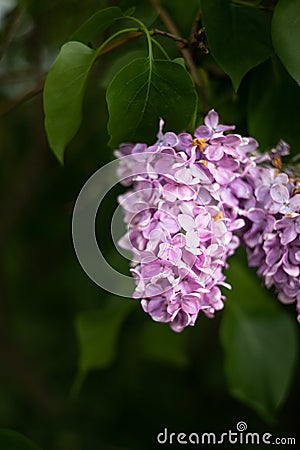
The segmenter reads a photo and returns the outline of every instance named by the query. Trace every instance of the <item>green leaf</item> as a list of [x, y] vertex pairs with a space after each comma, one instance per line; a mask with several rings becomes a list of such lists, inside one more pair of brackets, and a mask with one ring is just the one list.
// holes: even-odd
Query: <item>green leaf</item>
[[208, 41], [209, 48], [216, 61], [231, 78], [235, 90], [236, 92], [243, 77], [249, 70], [258, 65], [269, 57], [273, 53], [271, 38], [271, 25], [269, 17], [261, 10], [257, 8], [242, 6], [231, 4], [229, 0], [202, 0], [203, 21]]
[[272, 34], [274, 49], [291, 76], [300, 84], [300, 44], [299, 46], [300, 38], [300, 4], [299, 0], [279, 0], [275, 8], [272, 21]]
[[148, 53], [146, 48], [144, 49], [135, 49], [123, 50], [119, 57], [110, 62], [108, 66], [105, 71], [101, 74], [101, 78], [100, 83], [101, 87], [105, 89], [107, 88], [111, 81], [117, 73], [117, 72], [131, 61], [135, 59], [146, 57]]
[[300, 91], [299, 87], [278, 61], [274, 60], [272, 64], [270, 60], [254, 71], [250, 86], [247, 117], [249, 134], [253, 136], [259, 141], [261, 150], [265, 150], [274, 146], [278, 143], [279, 139], [283, 139], [291, 145], [291, 154], [298, 154], [300, 146], [299, 124], [300, 118]]
[[153, 322], [147, 322], [143, 327], [140, 341], [142, 346], [143, 352], [148, 358], [169, 364], [176, 366], [180, 368], [185, 368], [190, 363], [187, 355], [187, 340], [188, 336], [187, 333], [182, 333], [178, 334], [173, 332], [167, 325]]
[[27, 438], [19, 433], [15, 431], [6, 429], [0, 429], [0, 448], [4, 450], [42, 450], [37, 445], [32, 442]]
[[117, 342], [121, 326], [128, 315], [135, 305], [135, 301], [126, 301], [126, 300], [113, 297], [109, 299], [109, 303], [107, 307], [99, 310], [84, 312], [79, 315], [76, 319], [76, 331], [78, 339], [80, 356], [79, 361], [79, 373], [75, 383], [76, 389], [78, 389], [87, 373], [93, 369], [103, 369], [109, 366], [114, 360], [117, 349]]
[[59, 161], [63, 162], [64, 151], [66, 146], [77, 132], [82, 120], [82, 104], [84, 92], [88, 75], [96, 56], [96, 52], [80, 42], [67, 42], [62, 48], [46, 79], [43, 96], [45, 116], [45, 126], [49, 144]]
[[131, 141], [153, 142], [158, 131], [159, 117], [164, 119], [166, 129], [171, 129], [176, 132], [180, 132], [188, 126], [194, 115], [196, 104], [196, 95], [191, 77], [183, 67], [175, 62], [163, 60], [152, 60], [148, 58], [141, 58], [133, 61], [119, 71], [108, 87], [106, 97], [108, 105], [109, 115], [108, 130], [111, 137], [110, 146], [115, 147], [122, 142]]
[[108, 7], [110, 8], [103, 9], [97, 12], [81, 25], [78, 30], [74, 33], [70, 39], [72, 41], [80, 41], [86, 44], [88, 44], [92, 42], [115, 21], [123, 17], [123, 13], [119, 7]]
[[297, 331], [294, 322], [287, 314], [282, 305], [259, 285], [259, 280], [255, 278], [248, 268], [233, 259], [230, 264], [230, 268], [228, 277], [233, 289], [228, 295], [221, 328], [221, 337], [225, 355], [225, 370], [231, 394], [252, 408], [266, 420], [273, 420], [277, 409], [282, 404], [288, 393], [297, 356]]

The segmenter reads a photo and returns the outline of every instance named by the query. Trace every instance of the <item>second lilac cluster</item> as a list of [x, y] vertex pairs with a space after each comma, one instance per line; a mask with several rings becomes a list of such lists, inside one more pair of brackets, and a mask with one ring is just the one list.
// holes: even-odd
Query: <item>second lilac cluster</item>
[[223, 308], [224, 297], [221, 293], [220, 286], [227, 286], [222, 270], [227, 264], [227, 259], [235, 250], [239, 244], [239, 238], [233, 233], [244, 226], [245, 222], [239, 215], [241, 203], [249, 201], [252, 191], [243, 179], [256, 166], [251, 155], [257, 147], [256, 140], [231, 133], [235, 126], [220, 125], [218, 114], [212, 109], [204, 119], [204, 124], [197, 128], [193, 136], [187, 133], [176, 134], [172, 132], [162, 133], [163, 121], [161, 121], [157, 142], [149, 147], [145, 144], [122, 144], [116, 152], [119, 162], [118, 176], [124, 185], [131, 185], [131, 189], [119, 197], [119, 202], [125, 212], [125, 221], [127, 225], [127, 232], [120, 241], [120, 246], [130, 250], [132, 254], [132, 266], [131, 271], [136, 281], [136, 288], [133, 297], [141, 299], [142, 308], [156, 321], [168, 322], [173, 330], [179, 332], [189, 325], [193, 326], [200, 311], [212, 318], [216, 311]]
[[[243, 213], [248, 222], [248, 229], [245, 233], [243, 238], [247, 249], [249, 266], [258, 267], [258, 274], [263, 277], [266, 287], [274, 286], [278, 294], [278, 299], [284, 303], [296, 303], [298, 314], [298, 321], [300, 321], [300, 179], [296, 176], [294, 167], [281, 168], [281, 157], [280, 153], [274, 160], [275, 148], [269, 154], [257, 158], [258, 163], [264, 158], [264, 166], [255, 165], [248, 173], [245, 181], [252, 190], [249, 202]], [[278, 150], [284, 149], [283, 156], [287, 154], [287, 146], [281, 142]]]

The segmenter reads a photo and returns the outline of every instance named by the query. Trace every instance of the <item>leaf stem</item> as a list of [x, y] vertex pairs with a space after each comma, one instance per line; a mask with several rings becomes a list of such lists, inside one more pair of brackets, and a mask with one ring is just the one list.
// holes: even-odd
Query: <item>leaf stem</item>
[[126, 18], [135, 22], [139, 25], [141, 30], [145, 33], [147, 40], [148, 44], [148, 48], [149, 68], [148, 83], [146, 97], [146, 101], [145, 101], [143, 109], [141, 113], [143, 114], [146, 106], [146, 103], [150, 94], [150, 89], [152, 76], [153, 66], [153, 55], [152, 40], [151, 35], [148, 29], [143, 22], [136, 18], [131, 16], [129, 16]]
[[152, 42], [151, 38], [151, 34], [150, 32], [143, 22], [136, 18], [131, 16], [124, 17], [135, 22], [139, 25], [141, 30], [145, 33], [147, 39], [148, 45], [149, 56], [150, 64], [152, 64], [153, 56]]

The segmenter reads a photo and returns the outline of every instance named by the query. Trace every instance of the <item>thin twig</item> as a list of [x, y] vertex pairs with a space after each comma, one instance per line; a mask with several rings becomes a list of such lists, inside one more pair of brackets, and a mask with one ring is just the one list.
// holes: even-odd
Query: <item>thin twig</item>
[[202, 10], [199, 10], [197, 13], [197, 14], [193, 23], [192, 28], [190, 34], [190, 40], [192, 40], [193, 39], [195, 34], [202, 26], [201, 22], [202, 18]]
[[[190, 71], [193, 78], [196, 84], [203, 90], [204, 83], [198, 70], [194, 62], [190, 49], [186, 47], [179, 46], [178, 47], [182, 54]], [[162, 21], [170, 33], [175, 36], [179, 36], [180, 34], [176, 26], [166, 10], [161, 6], [158, 0], [150, 0], [152, 5], [159, 15]]]
[[37, 85], [27, 92], [19, 97], [13, 100], [9, 100], [3, 101], [0, 105], [0, 117], [4, 116], [17, 107], [21, 104], [37, 95], [42, 92], [44, 86], [45, 78], [47, 77], [43, 77], [37, 84]]
[[167, 32], [163, 30], [155, 29], [157, 28], [150, 30], [150, 32], [151, 36], [155, 36], [157, 35], [169, 38], [179, 43], [182, 46], [179, 48], [188, 48], [191, 50], [197, 48], [201, 49], [203, 53], [207, 54], [209, 51], [206, 46], [204, 40], [203, 35], [204, 37], [204, 29], [202, 26], [199, 30], [198, 27], [194, 33], [193, 33], [191, 38], [189, 40], [173, 34]]
[[5, 28], [1, 37], [0, 44], [0, 60], [1, 60], [5, 52], [9, 46], [13, 38], [23, 19], [25, 13], [25, 9], [24, 8], [16, 7], [14, 11], [12, 12], [10, 17]]
[[193, 23], [189, 39], [191, 43], [194, 48], [199, 48], [204, 54], [208, 54], [209, 50], [207, 46], [205, 33], [205, 29], [202, 25], [202, 12], [203, 11], [199, 10]]
[[192, 44], [191, 43], [190, 41], [179, 36], [177, 36], [175, 35], [162, 30], [157, 29], [153, 29], [149, 32], [152, 36], [159, 35], [165, 37], [167, 37], [177, 42], [180, 42], [183, 46], [188, 47]]

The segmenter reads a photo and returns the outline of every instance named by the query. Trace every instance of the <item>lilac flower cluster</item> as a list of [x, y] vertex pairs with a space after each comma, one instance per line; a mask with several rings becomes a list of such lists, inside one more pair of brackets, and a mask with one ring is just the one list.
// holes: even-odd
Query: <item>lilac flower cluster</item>
[[193, 136], [187, 133], [176, 134], [172, 132], [163, 133], [161, 120], [157, 141], [152, 147], [145, 144], [122, 144], [115, 153], [119, 160], [118, 176], [123, 185], [132, 186], [130, 190], [119, 197], [119, 202], [125, 213], [125, 221], [128, 225], [127, 232], [119, 242], [120, 246], [132, 252], [132, 266], [131, 271], [136, 281], [136, 288], [133, 297], [141, 299], [142, 308], [156, 321], [168, 322], [173, 330], [179, 332], [189, 325], [193, 326], [200, 311], [209, 317], [213, 317], [216, 311], [223, 308], [224, 297], [220, 290], [220, 286], [230, 287], [226, 282], [222, 269], [227, 266], [227, 258], [235, 251], [240, 241], [234, 232], [244, 227], [245, 223], [239, 213], [241, 204], [250, 200], [252, 190], [244, 180], [255, 165], [251, 155], [257, 147], [257, 142], [251, 138], [246, 138], [230, 132], [236, 127], [220, 125], [218, 114], [212, 109], [204, 119], [204, 124], [197, 128]]
[[252, 190], [247, 205], [243, 204], [244, 214], [248, 221], [248, 228], [243, 237], [247, 249], [249, 266], [259, 267], [258, 273], [264, 280], [265, 284], [268, 288], [274, 286], [278, 294], [278, 299], [284, 303], [291, 303], [295, 302], [298, 313], [298, 321], [300, 322], [300, 188], [300, 179], [296, 177], [291, 167], [281, 171], [281, 156], [287, 155], [287, 146], [281, 142], [276, 149], [272, 149], [270, 153], [256, 158], [258, 163], [264, 159], [264, 166], [254, 165], [248, 173], [245, 181]]

